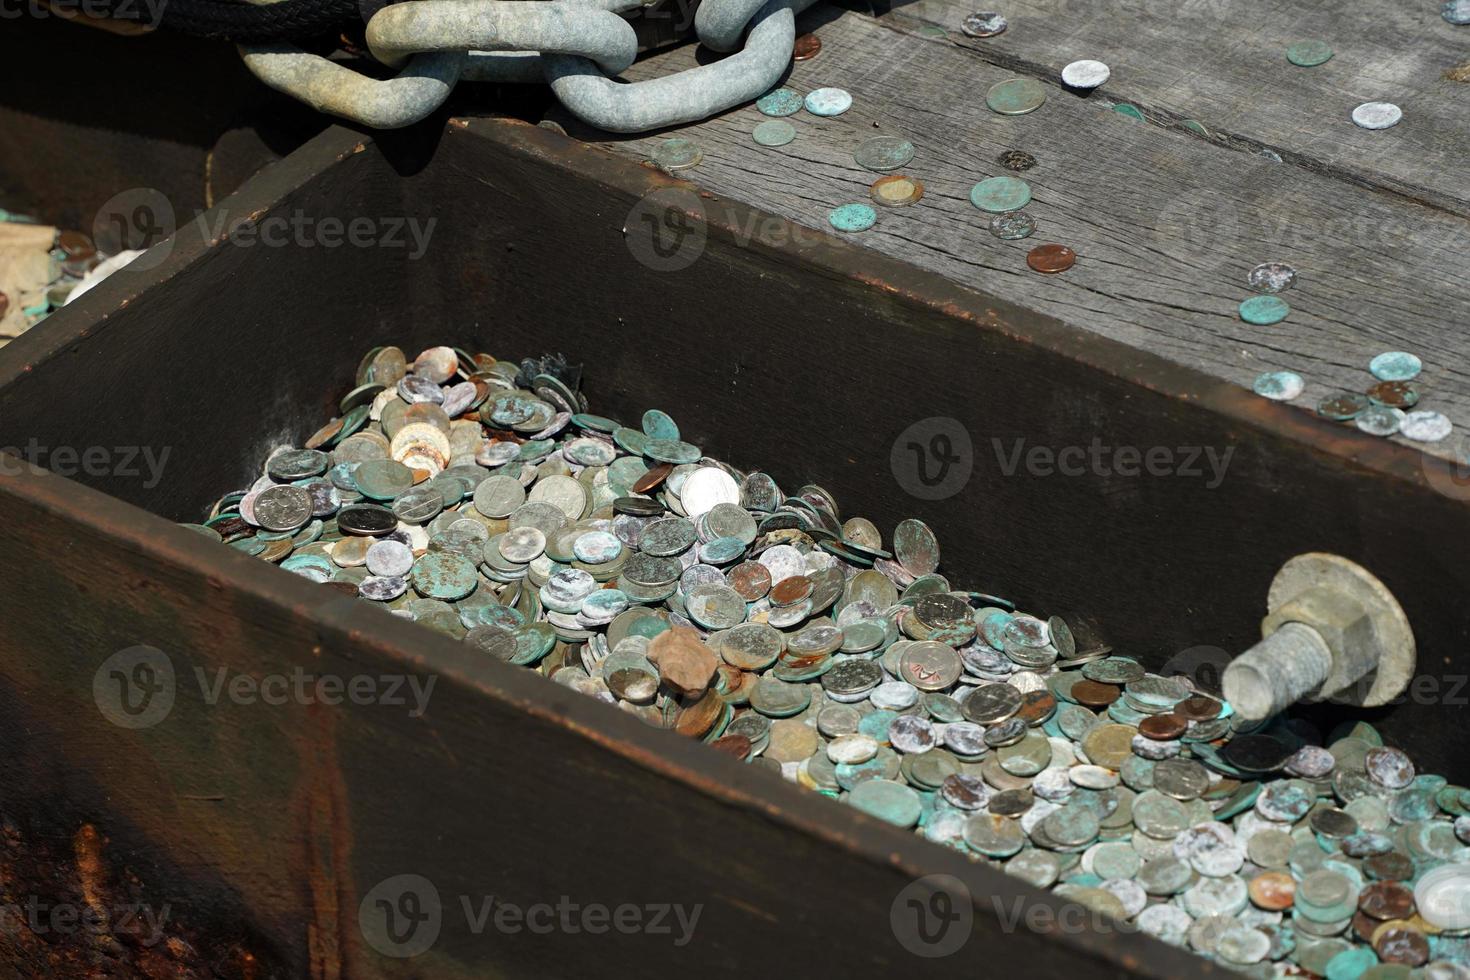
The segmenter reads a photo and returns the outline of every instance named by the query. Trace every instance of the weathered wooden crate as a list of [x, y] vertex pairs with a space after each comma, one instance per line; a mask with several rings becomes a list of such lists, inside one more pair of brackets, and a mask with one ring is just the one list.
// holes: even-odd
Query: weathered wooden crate
[[[884, 528], [916, 515], [939, 531], [950, 577], [1082, 623], [1092, 636], [1159, 669], [1191, 648], [1242, 649], [1257, 638], [1268, 580], [1284, 560], [1306, 550], [1335, 550], [1373, 569], [1399, 596], [1418, 632], [1421, 671], [1439, 693], [1372, 713], [1375, 724], [1429, 768], [1464, 778], [1467, 766], [1443, 713], [1465, 659], [1470, 509], [1449, 465], [1261, 401], [1248, 392], [727, 201], [543, 128], [489, 119], [377, 142], [332, 128], [179, 233], [160, 266], [119, 275], [0, 352], [0, 446], [45, 448], [70, 480], [7, 456], [0, 480], [0, 708], [5, 816], [29, 834], [65, 842], [87, 826], [93, 875], [129, 880], [216, 950], [219, 971], [239, 976], [390, 977], [652, 975], [678, 969], [733, 976], [771, 969], [814, 976], [1022, 971], [1031, 976], [1205, 976], [1213, 967], [1144, 937], [1015, 912], [1061, 906], [1017, 881], [507, 665], [471, 657], [456, 643], [174, 527], [252, 475], [263, 450], [277, 438], [303, 439], [327, 416], [362, 353], [375, 344], [455, 344], [514, 357], [556, 349], [587, 365], [586, 389], [597, 411], [624, 418], [659, 405], [713, 456], [770, 470], [784, 486], [814, 481]], [[459, 901], [491, 895], [513, 903], [703, 904], [692, 943], [661, 934], [476, 934]], [[413, 675], [437, 680], [428, 712], [413, 718], [403, 706], [207, 704], [193, 675]], [[437, 218], [427, 249], [242, 246], [208, 232], [243, 217]], [[1068, 476], [1024, 466], [1007, 476], [995, 446], [1089, 447], [1096, 436], [1110, 446], [1231, 451], [1224, 479], [1158, 476], [1109, 465]], [[902, 946], [891, 923], [892, 904], [909, 881], [934, 872], [955, 875], [973, 894], [974, 934], [953, 956], [920, 960]], [[359, 906], [381, 881], [409, 873], [432, 881], [445, 907], [437, 943], [415, 959], [381, 956], [359, 929]], [[180, 681], [171, 713], [152, 728], [122, 729], [99, 712], [93, 681], [108, 656], [138, 644], [165, 650]], [[973, 439], [973, 472], [962, 492], [938, 501], [908, 494], [889, 465], [894, 440], [916, 420], [952, 417]], [[158, 480], [122, 456], [138, 446], [167, 457]]]

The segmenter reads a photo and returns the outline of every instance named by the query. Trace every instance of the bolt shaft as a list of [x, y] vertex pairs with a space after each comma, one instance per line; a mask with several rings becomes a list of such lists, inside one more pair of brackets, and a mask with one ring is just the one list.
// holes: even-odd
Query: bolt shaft
[[1329, 677], [1333, 663], [1333, 656], [1325, 640], [1316, 629], [1302, 623], [1290, 622], [1284, 624], [1228, 665], [1223, 676], [1223, 693], [1232, 706], [1246, 719], [1259, 720], [1275, 715], [1320, 687]]

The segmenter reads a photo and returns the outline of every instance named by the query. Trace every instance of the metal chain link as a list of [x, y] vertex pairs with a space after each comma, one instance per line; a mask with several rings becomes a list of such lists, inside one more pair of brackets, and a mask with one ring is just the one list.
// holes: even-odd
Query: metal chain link
[[564, 106], [582, 121], [613, 132], [642, 132], [706, 117], [758, 97], [774, 85], [789, 64], [794, 43], [794, 16], [815, 0], [703, 0], [695, 15], [695, 32], [704, 45], [719, 52], [734, 51], [746, 34], [744, 48], [717, 62], [662, 78], [630, 84], [612, 80], [635, 61], [638, 40], [630, 23], [618, 14], [644, 6], [643, 0], [408, 0], [379, 9], [367, 23], [367, 41], [374, 58], [390, 67], [403, 66], [395, 78], [375, 80], [329, 59], [286, 44], [240, 46], [246, 65], [264, 83], [324, 111], [376, 129], [400, 128], [421, 120], [443, 105], [458, 80], [549, 84]]

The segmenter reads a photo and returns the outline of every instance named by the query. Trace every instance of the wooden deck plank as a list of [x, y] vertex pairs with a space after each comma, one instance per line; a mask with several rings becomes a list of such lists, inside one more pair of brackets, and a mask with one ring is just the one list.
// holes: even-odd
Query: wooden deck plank
[[[843, 116], [824, 119], [801, 113], [791, 118], [799, 134], [790, 145], [772, 150], [755, 145], [749, 133], [765, 117], [749, 106], [678, 131], [702, 144], [705, 161], [681, 175], [712, 192], [747, 202], [811, 228], [827, 229], [828, 209], [849, 201], [866, 201], [874, 174], [857, 167], [850, 154], [862, 140], [876, 133], [902, 133], [918, 147], [908, 173], [926, 182], [926, 197], [912, 208], [881, 209], [877, 226], [859, 236], [863, 244], [975, 288], [1248, 387], [1261, 371], [1286, 368], [1302, 374], [1308, 385], [1294, 406], [1309, 411], [1328, 393], [1369, 388], [1368, 360], [1384, 350], [1409, 350], [1424, 359], [1421, 407], [1442, 411], [1458, 426], [1470, 427], [1470, 375], [1464, 362], [1470, 328], [1470, 267], [1461, 259], [1470, 240], [1470, 222], [1439, 208], [1133, 120], [1052, 86], [1047, 104], [1029, 116], [1001, 117], [984, 107], [984, 91], [1011, 74], [944, 40], [897, 32], [867, 16], [816, 9], [798, 26], [817, 30], [825, 45], [817, 60], [795, 64], [788, 84], [799, 92], [831, 84], [852, 91], [855, 106]], [[996, 240], [967, 196], [974, 181], [1006, 172], [995, 163], [998, 153], [1025, 148], [1041, 162], [1024, 176], [1033, 188], [1037, 235], [1020, 243]], [[1252, 294], [1244, 282], [1249, 268], [1268, 259], [1291, 262], [1302, 278], [1285, 296], [1293, 310], [1286, 322], [1266, 328], [1242, 323], [1236, 305]], [[1036, 274], [1025, 263], [1027, 249], [1042, 242], [1068, 243], [1081, 255], [1075, 267], [1058, 277]], [[626, 74], [633, 81], [694, 66], [697, 51], [687, 46], [641, 62]], [[572, 133], [644, 159], [668, 133], [621, 138], [569, 126]], [[1465, 457], [1459, 431], [1442, 444], [1412, 444], [1443, 457]]]
[[[970, 39], [959, 30], [963, 18], [974, 9], [960, 0], [920, 0], [892, 9], [884, 21], [909, 30], [926, 24], [946, 28], [953, 42], [986, 61], [1059, 83], [1061, 69], [1071, 61], [1087, 57], [1108, 63], [1113, 75], [1092, 97], [1102, 102], [1128, 102], [1140, 107], [1151, 120], [1169, 126], [1189, 117], [1203, 124], [1216, 141], [1279, 155], [1290, 162], [1372, 187], [1382, 187], [1470, 217], [1470, 111], [1470, 84], [1448, 80], [1444, 72], [1470, 61], [1470, 26], [1452, 26], [1441, 17], [1439, 2], [1322, 4], [1316, 0], [1181, 0], [1169, 3], [1129, 0], [1115, 4], [1076, 0], [1016, 0], [1005, 7], [1010, 27], [994, 39]], [[1403, 121], [1387, 131], [1364, 131], [1350, 120], [1352, 108], [1367, 101], [1390, 101], [1403, 108]], [[1309, 69], [1292, 65], [1284, 53], [1289, 44], [1304, 40], [1324, 40], [1335, 52], [1329, 62]]]

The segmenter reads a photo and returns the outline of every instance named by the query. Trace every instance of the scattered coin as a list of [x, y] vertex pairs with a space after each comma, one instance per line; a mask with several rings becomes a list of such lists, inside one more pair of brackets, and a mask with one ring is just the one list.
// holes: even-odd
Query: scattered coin
[[1441, 8], [1442, 17], [1449, 23], [1456, 25], [1465, 25], [1470, 24], [1470, 0], [1445, 0]]
[[996, 214], [989, 222], [990, 233], [995, 237], [1002, 240], [1019, 240], [1031, 236], [1037, 228], [1035, 219], [1026, 211], [1012, 211], [1012, 212]]
[[1256, 394], [1271, 400], [1282, 401], [1292, 401], [1304, 391], [1304, 381], [1298, 374], [1288, 371], [1274, 371], [1264, 373], [1258, 376], [1253, 385], [1253, 390]]
[[1452, 426], [1448, 418], [1436, 411], [1414, 411], [1407, 414], [1401, 422], [1399, 431], [1404, 437], [1415, 441], [1436, 442], [1446, 439], [1452, 430]]
[[1044, 244], [1034, 248], [1028, 253], [1027, 263], [1035, 271], [1048, 274], [1060, 273], [1069, 269], [1075, 264], [1076, 254], [1071, 248], [1057, 244]]
[[755, 104], [759, 112], [767, 116], [780, 117], [790, 116], [800, 111], [804, 105], [804, 101], [800, 95], [788, 88], [778, 88], [757, 99]]
[[1328, 44], [1319, 40], [1309, 40], [1295, 43], [1286, 48], [1286, 57], [1292, 64], [1302, 67], [1314, 67], [1326, 63], [1333, 55], [1333, 50]]
[[808, 33], [797, 36], [793, 49], [793, 60], [798, 62], [811, 60], [819, 54], [822, 48], [822, 41], [815, 33]]
[[1029, 153], [1019, 150], [1009, 150], [1002, 153], [997, 159], [997, 163], [1005, 169], [1019, 172], [1023, 172], [1034, 168], [1037, 164], [1036, 158]]
[[856, 203], [850, 203], [838, 207], [829, 212], [829, 222], [834, 229], [847, 232], [857, 232], [871, 229], [876, 222], [876, 213], [870, 205]]
[[796, 134], [795, 127], [784, 119], [771, 119], [758, 124], [753, 131], [753, 139], [757, 144], [768, 147], [778, 147], [791, 143], [794, 139]]
[[1086, 90], [1096, 89], [1105, 83], [1110, 78], [1110, 68], [1102, 62], [1094, 60], [1079, 60], [1070, 63], [1062, 69], [1061, 80], [1068, 86], [1075, 89]]
[[1372, 130], [1380, 130], [1390, 128], [1402, 120], [1402, 110], [1396, 104], [1380, 102], [1368, 102], [1360, 105], [1352, 111], [1352, 121], [1361, 128]]
[[993, 85], [988, 91], [986, 102], [990, 109], [999, 114], [1008, 115], [1021, 115], [1036, 111], [1046, 100], [1046, 90], [1043, 84], [1031, 78], [1012, 78]]
[[1250, 288], [1258, 292], [1274, 294], [1290, 288], [1294, 285], [1297, 279], [1297, 272], [1291, 265], [1279, 262], [1266, 262], [1253, 267], [1248, 274], [1247, 281]]
[[878, 204], [889, 207], [899, 207], [914, 204], [923, 197], [924, 187], [923, 182], [908, 176], [895, 174], [882, 177], [875, 181], [870, 188], [870, 197]]
[[876, 136], [863, 141], [854, 152], [854, 160], [860, 167], [877, 172], [885, 172], [899, 169], [911, 162], [916, 150], [910, 141], [895, 136]]
[[814, 115], [827, 117], [840, 115], [851, 107], [853, 97], [841, 88], [818, 88], [808, 93], [804, 101], [805, 109]]
[[1369, 370], [1379, 381], [1408, 381], [1417, 377], [1422, 369], [1422, 361], [1414, 354], [1398, 351], [1377, 354], [1369, 363]]
[[703, 160], [703, 151], [697, 144], [690, 140], [682, 138], [674, 138], [663, 141], [655, 148], [652, 155], [653, 162], [666, 171], [676, 172], [694, 168]]
[[1001, 176], [986, 179], [974, 185], [970, 193], [971, 203], [978, 209], [993, 213], [999, 213], [1015, 211], [1025, 207], [1031, 200], [1031, 191], [1029, 185], [1018, 178]]
[[1390, 407], [1404, 409], [1412, 408], [1420, 400], [1417, 388], [1409, 381], [1382, 381], [1371, 387], [1366, 393], [1374, 404]]
[[1246, 322], [1256, 325], [1270, 325], [1283, 321], [1291, 310], [1286, 302], [1274, 295], [1261, 295], [1248, 298], [1239, 304], [1239, 317]]
[[969, 14], [961, 22], [961, 31], [968, 36], [976, 38], [987, 38], [996, 36], [1002, 33], [1007, 29], [1008, 23], [1005, 17], [997, 12], [984, 11]]
[[1351, 421], [1370, 408], [1371, 402], [1366, 395], [1355, 393], [1339, 393], [1325, 398], [1319, 402], [1316, 411], [1319, 416], [1334, 421]]

